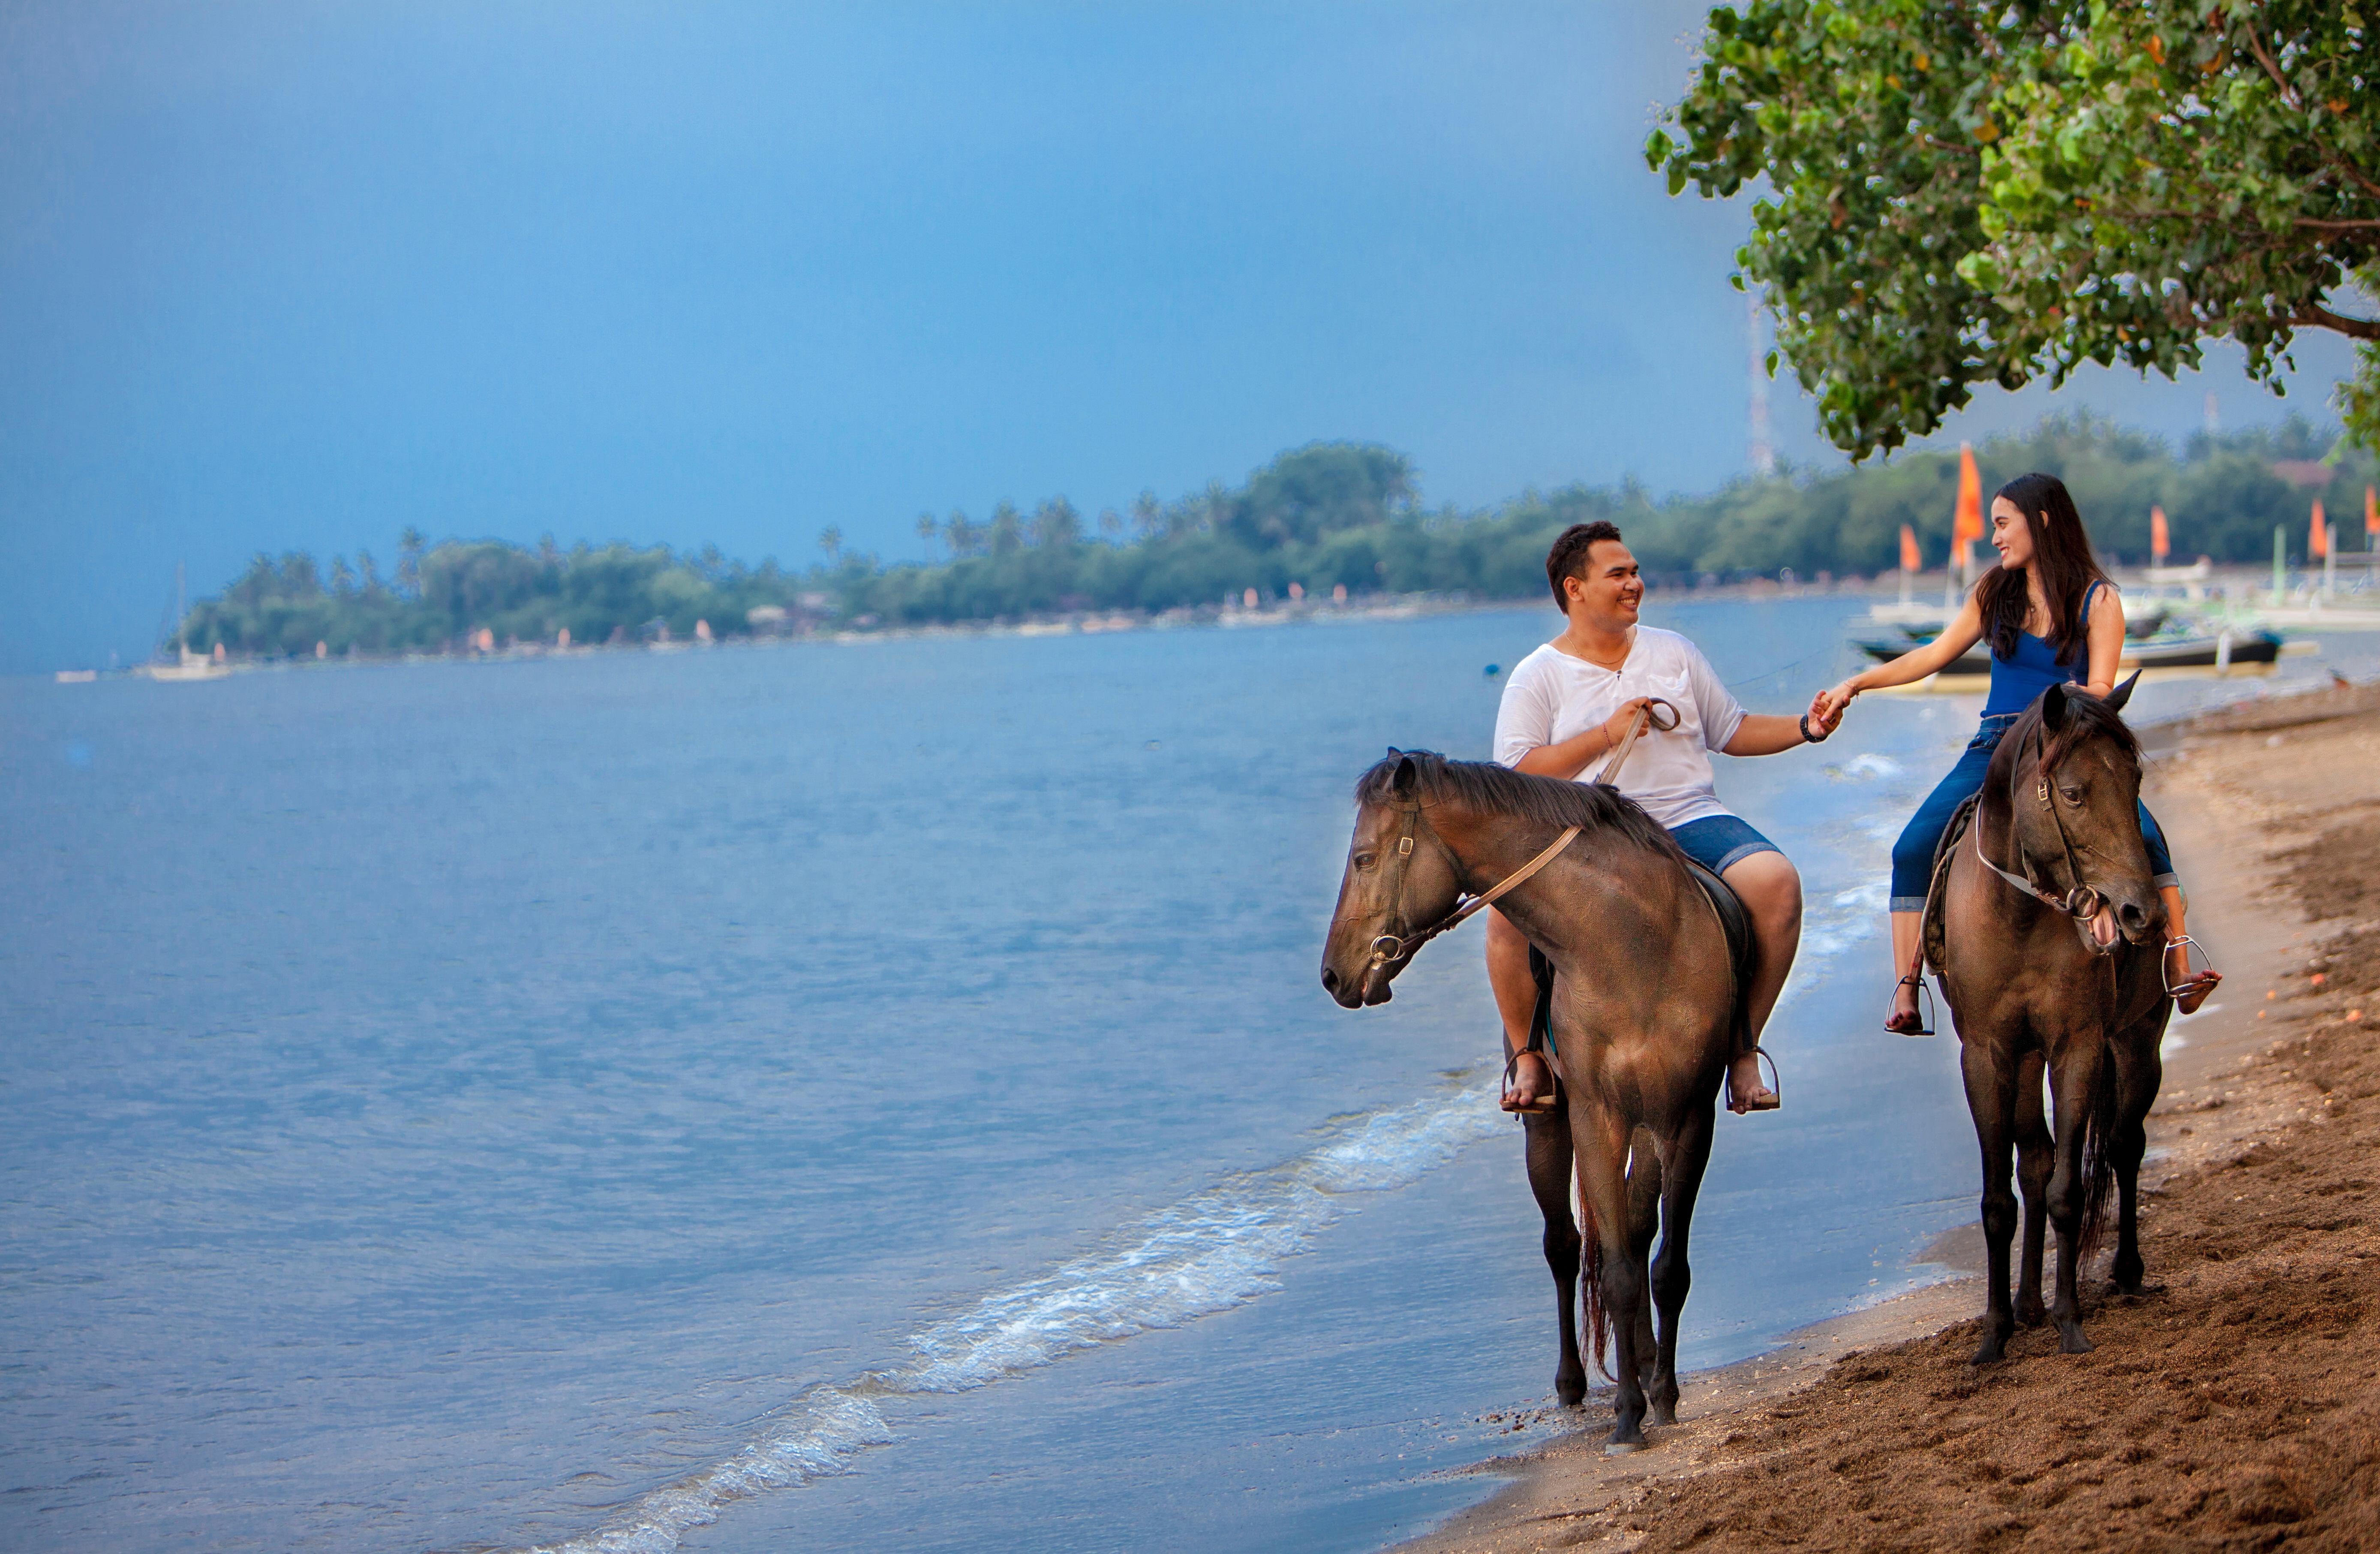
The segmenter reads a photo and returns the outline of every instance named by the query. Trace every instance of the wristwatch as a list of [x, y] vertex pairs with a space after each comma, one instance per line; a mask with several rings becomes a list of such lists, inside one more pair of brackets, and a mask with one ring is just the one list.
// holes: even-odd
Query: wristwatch
[[1807, 712], [1800, 715], [1799, 723], [1800, 731], [1805, 742], [1812, 743], [1823, 742], [1828, 735], [1813, 733]]

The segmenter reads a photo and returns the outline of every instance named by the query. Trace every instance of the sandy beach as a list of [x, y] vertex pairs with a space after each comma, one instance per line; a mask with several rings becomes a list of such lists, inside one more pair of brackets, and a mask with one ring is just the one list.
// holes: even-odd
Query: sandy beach
[[[1767, 1356], [1687, 1379], [1679, 1426], [1654, 1433], [1651, 1451], [1606, 1459], [1607, 1401], [1590, 1401], [1591, 1426], [1533, 1454], [1479, 1465], [1513, 1482], [1408, 1548], [1451, 1553], [1537, 1549], [2368, 1548], [2380, 1547], [2380, 686], [2341, 687], [2231, 708], [2144, 734], [2153, 760], [2145, 796], [2166, 824], [2192, 896], [2192, 925], [2228, 979], [2207, 1008], [2171, 1027], [2164, 1087], [2152, 1119], [2142, 1229], [2151, 1287], [2140, 1299], [2115, 1295], [2101, 1265], [2085, 1270], [2085, 1317], [2095, 1353], [2061, 1356], [2050, 1328], [2020, 1329], [2004, 1364], [1970, 1365], [1983, 1290], [1972, 1272], [1803, 1332]], [[1949, 1268], [1980, 1267], [1981, 1234], [1971, 1222], [1935, 1248]]]

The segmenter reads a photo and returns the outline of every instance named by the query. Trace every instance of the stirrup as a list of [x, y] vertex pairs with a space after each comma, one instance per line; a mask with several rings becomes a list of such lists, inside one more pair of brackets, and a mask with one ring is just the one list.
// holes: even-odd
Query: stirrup
[[1502, 1109], [1519, 1118], [1549, 1115], [1559, 1108], [1560, 1082], [1549, 1057], [1541, 1049], [1532, 1046], [1509, 1053], [1504, 1072], [1503, 1091], [1507, 1096], [1511, 1094], [1516, 1075], [1518, 1058], [1524, 1053], [1536, 1052], [1545, 1065], [1554, 1089], [1530, 1106], [1503, 1106]]
[[1894, 1022], [1901, 1017], [1888, 1010], [1885, 1028], [1888, 1034], [1915, 1037], [1930, 1037], [1937, 1034], [1933, 1026], [1932, 997], [1922, 973], [1912, 973], [1897, 981], [1895, 987], [1912, 985], [1918, 989], [1921, 1010], [1916, 1016], [1920, 1029], [1904, 1031]]
[[1772, 1055], [1768, 1054], [1764, 1046], [1755, 1043], [1750, 1049], [1752, 1054], [1767, 1062], [1768, 1088], [1772, 1098], [1765, 1105], [1750, 1105], [1739, 1110], [1734, 1104], [1731, 1063], [1727, 1073], [1728, 1105], [1730, 1111], [1739, 1115], [1779, 1109], [1781, 1105], [1781, 1075]]
[[2200, 985], [2195, 980], [2196, 974], [2190, 967], [2190, 950], [2196, 950], [2200, 959], [2205, 962], [2204, 971], [2213, 973], [2219, 983], [2221, 973], [2213, 967], [2211, 959], [2192, 936], [2185, 935], [2167, 940], [2160, 954], [2160, 976], [2164, 976], [2165, 955], [2177, 947], [2185, 947], [2185, 967], [2182, 982], [2164, 987], [2167, 996], [2177, 1000], [2183, 995], [2198, 989]]

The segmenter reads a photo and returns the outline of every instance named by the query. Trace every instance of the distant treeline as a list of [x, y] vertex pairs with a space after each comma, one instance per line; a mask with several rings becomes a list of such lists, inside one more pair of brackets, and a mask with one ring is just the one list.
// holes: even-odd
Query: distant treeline
[[[1913, 526], [1928, 566], [1941, 564], [1952, 521], [1958, 471], [1956, 453], [1911, 452], [1878, 466], [1739, 481], [1710, 496], [1656, 499], [1635, 483], [1524, 493], [1490, 510], [1424, 507], [1409, 459], [1378, 446], [1322, 443], [1283, 453], [1234, 489], [1219, 484], [1169, 504], [1145, 494], [1127, 514], [1103, 512], [1091, 525], [1062, 496], [1026, 513], [1004, 502], [986, 520], [918, 519], [916, 532], [943, 559], [892, 563], [844, 549], [836, 528], [819, 536], [823, 560], [801, 569], [651, 547], [448, 540], [434, 545], [407, 529], [391, 578], [370, 557], [257, 557], [243, 575], [183, 622], [189, 646], [250, 655], [433, 651], [516, 641], [583, 643], [1012, 619], [1081, 611], [1192, 609], [1289, 596], [1431, 592], [1492, 599], [1539, 595], [1548, 542], [1567, 524], [1605, 517], [1618, 523], [1655, 581], [1673, 584], [1767, 575], [1873, 575], [1897, 567], [1900, 525]], [[2325, 499], [2347, 547], [2360, 550], [2364, 487], [2380, 476], [2373, 459], [2296, 420], [2277, 429], [2193, 437], [2180, 458], [2162, 440], [2092, 420], [2060, 417], [1978, 450], [1986, 488], [2031, 469], [2066, 479], [2104, 556], [2131, 563], [2146, 559], [2151, 506], [2167, 509], [2176, 559], [2268, 560], [2276, 524], [2303, 554], [2311, 500]]]

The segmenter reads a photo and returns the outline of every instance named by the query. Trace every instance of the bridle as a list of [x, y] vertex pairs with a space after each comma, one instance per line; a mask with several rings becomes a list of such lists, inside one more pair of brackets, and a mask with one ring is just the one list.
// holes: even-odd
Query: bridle
[[[1409, 936], [1383, 935], [1373, 940], [1365, 977], [1365, 992], [1383, 969], [1408, 959], [1429, 940], [1456, 927], [1530, 878], [1565, 850], [1581, 832], [1582, 826], [1571, 826], [1529, 861], [1485, 892], [1460, 899], [1455, 908], [1435, 923]], [[1418, 801], [1406, 811], [1405, 828], [1396, 846], [1402, 863], [1394, 889], [1386, 896], [1390, 902], [1401, 899], [1405, 874], [1408, 870], [1423, 806]], [[1433, 845], [1455, 866], [1459, 878], [1462, 866], [1432, 829], [1428, 834]]]
[[[1429, 940], [1457, 926], [1533, 876], [1564, 850], [1583, 829], [1576, 825], [1567, 827], [1546, 849], [1485, 892], [1459, 899], [1456, 907], [1439, 921], [1411, 935], [1381, 935], [1372, 942], [1362, 989], [1367, 995], [1375, 980], [1388, 967], [1408, 959]], [[1648, 725], [1658, 731], [1674, 730], [1682, 720], [1675, 707], [1658, 696], [1638, 708], [1598, 782], [1616, 787], [1618, 775], [1636, 740]], [[1384, 897], [1391, 902], [1400, 900], [1424, 806], [1418, 800], [1405, 810], [1404, 829], [1395, 847], [1401, 863], [1394, 886]], [[1431, 828], [1427, 835], [1460, 879], [1465, 868]]]
[[[2099, 892], [2083, 883], [2075, 850], [2050, 792], [2050, 774], [2046, 763], [2046, 746], [2037, 728], [2034, 730], [2035, 744], [2035, 797], [2057, 828], [2072, 887], [2061, 897], [2037, 887], [2031, 879], [1997, 865], [1984, 851], [1980, 812], [1973, 827], [1977, 860], [2016, 889], [2080, 922], [2095, 917], [2106, 901]], [[2012, 771], [2010, 783], [2011, 836], [2017, 841], [2017, 860], [2022, 866], [2026, 862], [2021, 838], [2016, 837], [2017, 777]]]

